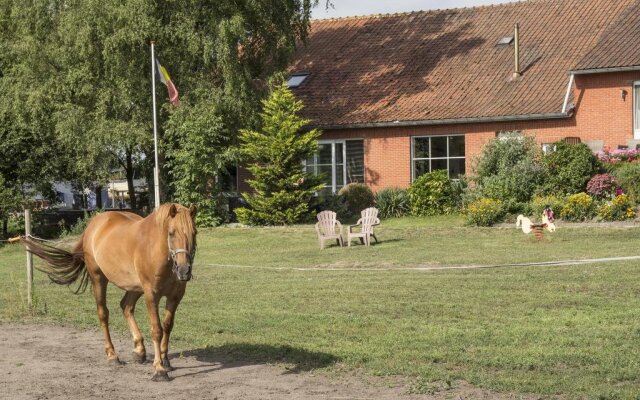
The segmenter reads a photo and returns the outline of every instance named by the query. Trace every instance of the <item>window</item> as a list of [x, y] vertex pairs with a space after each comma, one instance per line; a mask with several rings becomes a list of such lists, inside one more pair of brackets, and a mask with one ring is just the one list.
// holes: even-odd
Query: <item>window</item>
[[425, 173], [442, 169], [447, 170], [450, 178], [455, 179], [465, 174], [465, 135], [452, 135], [448, 136], [414, 137], [412, 141], [412, 176], [414, 180]]
[[513, 36], [505, 36], [507, 37], [502, 37], [496, 44], [496, 46], [508, 46], [513, 42], [514, 38]]
[[322, 174], [325, 182], [325, 191], [329, 193], [336, 193], [345, 185], [351, 183], [364, 183], [364, 145], [363, 140], [335, 140], [331, 141], [319, 141], [319, 151], [312, 157], [306, 160], [306, 170], [315, 174]]
[[634, 82], [633, 89], [634, 94], [633, 98], [634, 105], [633, 103], [634, 133], [634, 139], [640, 139], [640, 81], [636, 81], [638, 82]]
[[288, 77], [287, 84], [289, 88], [295, 88], [300, 86], [306, 79], [309, 75], [308, 73], [297, 73], [299, 74], [294, 74]]

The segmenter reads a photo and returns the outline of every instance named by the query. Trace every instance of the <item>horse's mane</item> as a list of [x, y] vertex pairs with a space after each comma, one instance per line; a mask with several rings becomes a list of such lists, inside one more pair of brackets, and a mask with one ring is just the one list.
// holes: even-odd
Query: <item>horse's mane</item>
[[194, 241], [196, 230], [195, 225], [191, 216], [190, 209], [179, 204], [175, 203], [167, 203], [161, 205], [158, 209], [154, 211], [152, 215], [154, 216], [156, 223], [163, 228], [164, 230], [169, 219], [171, 218], [170, 213], [172, 206], [175, 206], [177, 212], [174, 218], [176, 224], [179, 229], [186, 233], [187, 245], [189, 249], [194, 247], [193, 239]]

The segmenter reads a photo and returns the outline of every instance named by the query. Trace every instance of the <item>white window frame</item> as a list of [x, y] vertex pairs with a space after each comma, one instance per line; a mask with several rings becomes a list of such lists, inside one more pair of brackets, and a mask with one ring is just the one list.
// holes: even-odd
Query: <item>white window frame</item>
[[[320, 145], [327, 144], [331, 144], [331, 149], [332, 159], [331, 163], [332, 167], [331, 185], [325, 185], [325, 187], [330, 187], [333, 193], [337, 193], [337, 183], [336, 174], [337, 170], [336, 155], [336, 144], [342, 144], [342, 153], [343, 161], [342, 166], [343, 180], [344, 182], [342, 186], [346, 185], [347, 176], [346, 149], [346, 140], [319, 140], [318, 143]], [[315, 165], [318, 165], [317, 158], [315, 160]], [[306, 169], [306, 160], [305, 162], [305, 171]], [[317, 157], [316, 153], [313, 157]]]
[[[466, 139], [465, 134], [442, 134], [438, 135], [429, 135], [411, 136], [411, 152], [410, 157], [411, 179], [412, 183], [417, 177], [415, 175], [415, 161], [422, 161], [429, 160], [429, 171], [432, 171], [431, 166], [431, 160], [447, 160], [447, 176], [449, 176], [449, 166], [450, 168], [449, 160], [454, 159], [461, 159], [466, 161]], [[456, 156], [450, 157], [449, 141], [447, 138], [447, 157], [439, 157], [417, 158], [414, 157], [415, 153], [415, 139], [423, 138], [444, 137], [455, 137], [460, 136], [465, 137], [465, 156]], [[429, 155], [433, 154], [432, 153], [431, 148], [431, 138], [429, 141]]]
[[640, 101], [639, 103], [640, 97], [640, 81], [633, 82], [632, 92], [633, 104], [632, 103], [633, 111], [633, 119], [632, 123], [633, 125], [634, 139], [640, 139]]

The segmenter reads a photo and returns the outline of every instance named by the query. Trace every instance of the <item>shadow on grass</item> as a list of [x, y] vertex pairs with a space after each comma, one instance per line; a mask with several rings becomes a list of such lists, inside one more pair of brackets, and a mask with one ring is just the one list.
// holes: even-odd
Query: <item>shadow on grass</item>
[[[286, 373], [297, 373], [326, 367], [334, 364], [339, 361], [339, 358], [331, 354], [320, 352], [314, 352], [288, 346], [275, 346], [263, 344], [249, 344], [239, 343], [237, 344], [228, 344], [216, 347], [209, 347], [173, 353], [168, 357], [172, 359], [179, 357], [193, 357], [198, 361], [205, 364], [198, 367], [201, 368], [212, 367], [194, 372], [180, 375], [175, 378], [212, 372], [227, 368], [234, 368], [251, 365], [281, 363], [293, 365], [288, 368]], [[191, 370], [194, 367], [183, 367]]]

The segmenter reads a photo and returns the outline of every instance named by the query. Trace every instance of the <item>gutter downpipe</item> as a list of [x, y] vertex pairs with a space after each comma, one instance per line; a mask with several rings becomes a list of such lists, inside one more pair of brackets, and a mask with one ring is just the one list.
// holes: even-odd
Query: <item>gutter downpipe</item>
[[569, 83], [568, 84], [566, 93], [562, 109], [562, 113], [566, 113], [567, 111], [568, 103], [572, 88], [574, 83], [575, 76], [572, 72], [570, 75]]

